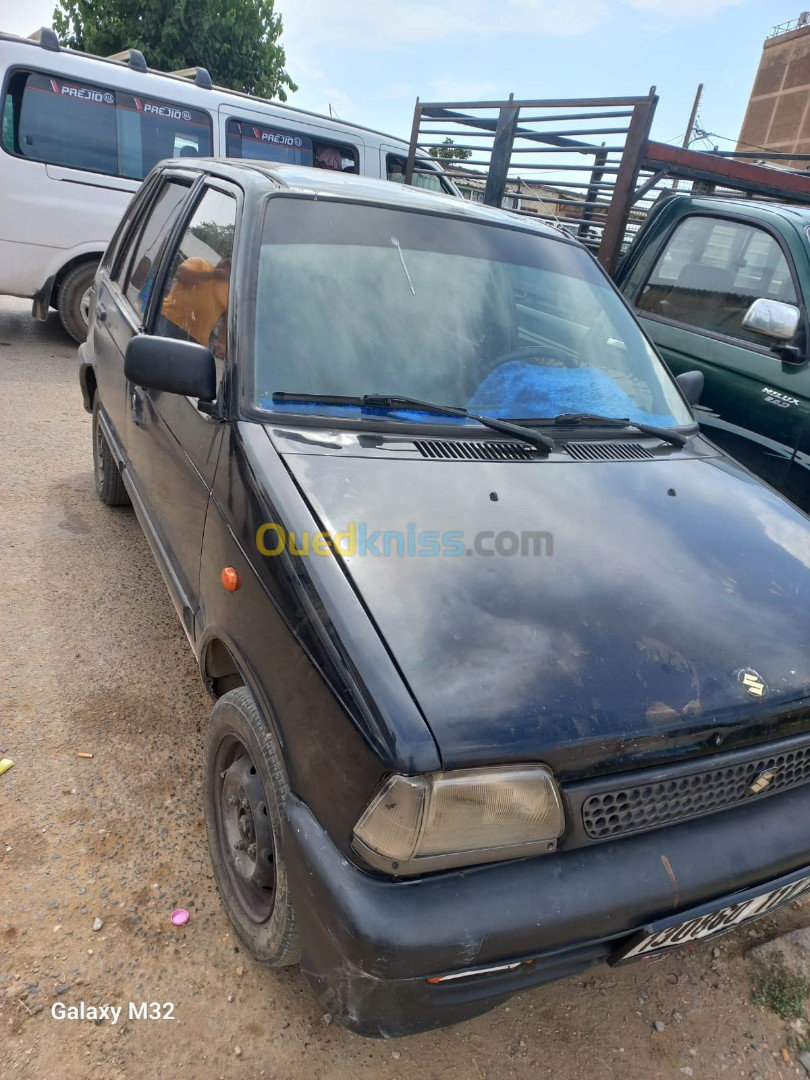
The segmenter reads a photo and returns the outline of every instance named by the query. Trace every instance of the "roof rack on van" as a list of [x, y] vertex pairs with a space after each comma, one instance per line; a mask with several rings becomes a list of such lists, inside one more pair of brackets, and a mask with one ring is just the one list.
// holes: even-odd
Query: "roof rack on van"
[[60, 46], [58, 38], [54, 30], [49, 27], [41, 27], [29, 36], [29, 40], [37, 42], [41, 47], [50, 51], [60, 51]]
[[194, 79], [195, 84], [205, 89], [212, 89], [213, 86], [210, 74], [206, 68], [198, 66], [175, 70], [167, 73], [169, 74], [190, 79]]
[[126, 63], [133, 69], [144, 72], [148, 71], [147, 63], [143, 54], [139, 49], [129, 48], [108, 56], [107, 59]]

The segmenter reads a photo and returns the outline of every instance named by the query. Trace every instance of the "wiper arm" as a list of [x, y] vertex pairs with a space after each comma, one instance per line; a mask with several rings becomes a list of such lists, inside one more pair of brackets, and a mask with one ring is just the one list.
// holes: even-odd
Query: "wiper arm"
[[543, 451], [547, 454], [556, 447], [554, 440], [548, 436], [520, 425], [470, 411], [465, 408], [438, 404], [402, 395], [367, 394], [361, 397], [355, 396], [343, 396], [274, 392], [273, 397], [274, 403], [289, 403], [294, 402], [309, 403], [355, 405], [361, 408], [372, 408], [384, 410], [397, 410], [410, 408], [439, 415], [449, 415], [473, 420], [496, 431], [511, 435]]
[[389, 395], [369, 394], [362, 397], [362, 406], [385, 409], [397, 409], [403, 406], [438, 414], [453, 415], [474, 420], [491, 429], [512, 435], [548, 453], [556, 447], [553, 439], [526, 427], [486, 415], [472, 412], [463, 407], [445, 406], [402, 395]]
[[561, 426], [574, 426], [591, 423], [620, 428], [632, 428], [643, 433], [681, 447], [687, 444], [688, 438], [681, 433], [671, 429], [629, 420], [628, 418], [617, 418], [582, 412], [584, 413], [565, 413], [557, 415], [554, 419], [554, 423]]

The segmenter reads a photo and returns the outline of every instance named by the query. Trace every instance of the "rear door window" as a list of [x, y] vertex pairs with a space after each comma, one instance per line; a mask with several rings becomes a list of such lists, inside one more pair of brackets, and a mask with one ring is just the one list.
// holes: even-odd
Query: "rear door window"
[[177, 209], [189, 193], [189, 185], [176, 180], [168, 180], [162, 186], [145, 220], [129, 257], [125, 254], [122, 263], [123, 291], [139, 317], [143, 319], [159, 267], [160, 255], [167, 239], [167, 225]]

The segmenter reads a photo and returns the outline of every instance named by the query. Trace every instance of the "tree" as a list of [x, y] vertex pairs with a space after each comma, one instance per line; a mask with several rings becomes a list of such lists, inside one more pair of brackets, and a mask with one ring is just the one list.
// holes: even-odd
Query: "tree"
[[98, 55], [110, 55], [130, 47], [143, 51], [150, 68], [167, 71], [202, 65], [208, 69], [215, 83], [258, 96], [287, 100], [286, 88], [293, 92], [298, 89], [285, 69], [285, 50], [278, 42], [282, 29], [281, 15], [274, 13], [274, 0], [102, 0], [57, 0], [58, 6], [54, 13], [54, 26], [62, 44]]
[[440, 162], [445, 168], [449, 167], [453, 160], [462, 161], [469, 159], [472, 155], [471, 150], [460, 147], [456, 147], [452, 138], [446, 137], [441, 145], [435, 146], [429, 148], [429, 154]]

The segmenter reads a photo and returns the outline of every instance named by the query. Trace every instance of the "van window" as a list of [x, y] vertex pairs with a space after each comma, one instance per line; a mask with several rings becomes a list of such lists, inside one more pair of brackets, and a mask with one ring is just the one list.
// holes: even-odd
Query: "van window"
[[116, 106], [122, 175], [141, 180], [160, 159], [187, 156], [210, 156], [212, 152], [211, 119], [205, 112], [117, 91]]
[[[412, 186], [418, 187], [441, 193], [446, 193], [450, 190], [444, 183], [440, 173], [423, 159], [417, 159], [415, 163]], [[394, 182], [404, 183], [407, 159], [398, 155], [388, 154], [386, 158], [386, 171], [387, 179]]]
[[118, 173], [118, 160], [114, 93], [110, 90], [86, 84], [72, 83], [39, 74], [29, 74], [22, 96], [18, 135], [19, 153], [30, 159], [111, 174]]
[[315, 167], [339, 171], [355, 173], [359, 172], [357, 160], [357, 152], [353, 147], [329, 142], [316, 141], [313, 145], [314, 149], [314, 161]]
[[[141, 180], [159, 159], [186, 155], [207, 156], [212, 153], [212, 122], [207, 112], [85, 83], [78, 83], [47, 75], [21, 72], [13, 77], [4, 105], [4, 147], [29, 159]], [[10, 135], [6, 135], [7, 115], [12, 128]]]
[[14, 104], [12, 96], [8, 95], [4, 101], [2, 129], [2, 142], [4, 147], [13, 153], [14, 147]]
[[312, 140], [308, 136], [290, 131], [231, 118], [227, 122], [227, 146], [226, 153], [228, 157], [273, 161], [312, 166], [314, 162], [314, 153]]

